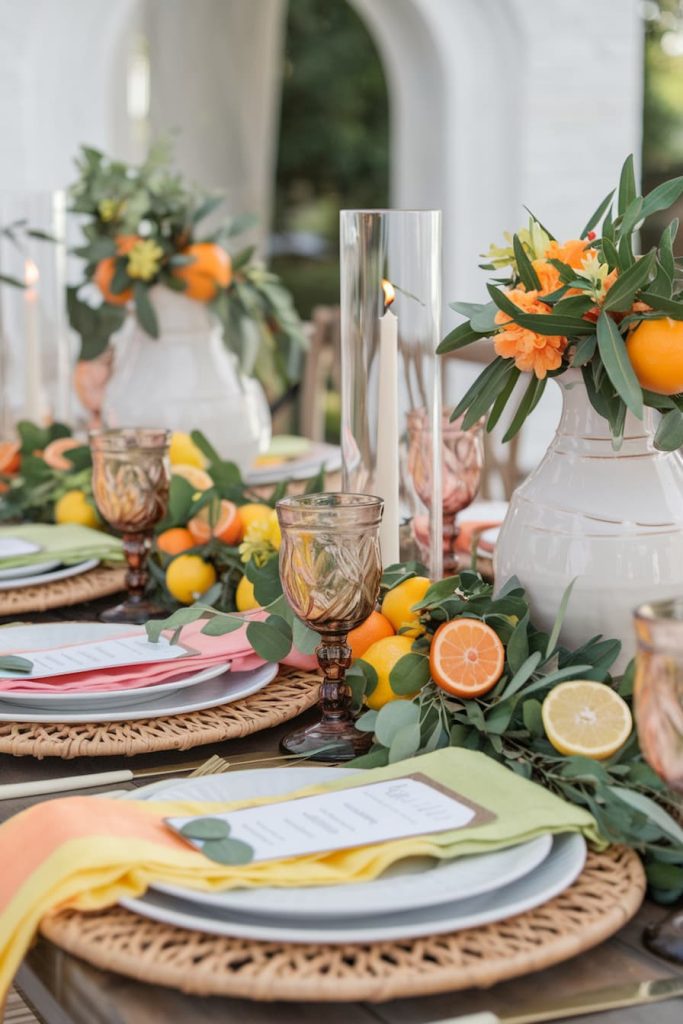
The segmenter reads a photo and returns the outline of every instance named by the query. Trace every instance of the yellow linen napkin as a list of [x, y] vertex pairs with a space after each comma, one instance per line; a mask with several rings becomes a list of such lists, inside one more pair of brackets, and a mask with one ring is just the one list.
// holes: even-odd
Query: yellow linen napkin
[[142, 895], [151, 883], [163, 882], [204, 890], [254, 886], [315, 886], [372, 880], [397, 860], [420, 855], [444, 859], [503, 848], [548, 832], [581, 831], [593, 844], [603, 845], [593, 816], [519, 777], [483, 754], [451, 747], [427, 755], [286, 795], [283, 799], [389, 779], [418, 772], [495, 813], [495, 819], [471, 827], [430, 835], [393, 840], [369, 846], [237, 866], [215, 864], [165, 827], [163, 818], [190, 815], [209, 815], [228, 810], [274, 802], [266, 799], [226, 803], [211, 803], [109, 800], [98, 797], [73, 797], [39, 803], [8, 820], [0, 828], [0, 996], [6, 990], [44, 914], [69, 907], [88, 910], [111, 906], [122, 898]]

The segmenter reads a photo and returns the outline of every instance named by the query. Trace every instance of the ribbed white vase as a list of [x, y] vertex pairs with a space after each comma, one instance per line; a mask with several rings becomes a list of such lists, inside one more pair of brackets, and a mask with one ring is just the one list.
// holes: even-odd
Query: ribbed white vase
[[621, 449], [614, 451], [608, 424], [591, 406], [579, 371], [570, 370], [557, 380], [563, 392], [563, 413], [555, 436], [539, 467], [515, 490], [496, 548], [494, 569], [498, 587], [515, 574], [527, 590], [535, 623], [549, 630], [567, 584], [576, 579], [561, 638], [567, 646], [576, 647], [598, 633], [622, 640], [622, 653], [615, 670], [622, 670], [636, 651], [631, 614], [639, 603], [683, 594], [683, 459], [679, 452], [663, 453], [654, 448], [653, 412], [647, 411], [643, 422], [628, 414]]
[[107, 387], [103, 410], [103, 421], [106, 426], [158, 426], [187, 433], [196, 428], [203, 432], [223, 458], [234, 461], [244, 473], [250, 468], [256, 456], [268, 448], [271, 434], [270, 414], [265, 396], [258, 382], [242, 376], [235, 356], [224, 346], [220, 324], [207, 306], [163, 287], [156, 287], [149, 293], [159, 320], [160, 338], [151, 338], [131, 315], [116, 342], [114, 371]]

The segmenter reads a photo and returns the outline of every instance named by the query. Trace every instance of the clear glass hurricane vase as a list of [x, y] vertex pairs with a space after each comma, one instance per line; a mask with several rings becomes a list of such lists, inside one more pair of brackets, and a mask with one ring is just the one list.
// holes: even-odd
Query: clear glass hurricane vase
[[[434, 579], [441, 575], [441, 524], [440, 479], [441, 391], [440, 360], [435, 356], [440, 337], [441, 297], [441, 212], [434, 210], [350, 210], [340, 213], [342, 420], [343, 486], [346, 491], [372, 493], [384, 499], [385, 507], [381, 533], [384, 564], [416, 557], [424, 557]], [[429, 494], [417, 493], [409, 469], [408, 419], [419, 410], [429, 424]], [[418, 534], [428, 544], [419, 543]]]

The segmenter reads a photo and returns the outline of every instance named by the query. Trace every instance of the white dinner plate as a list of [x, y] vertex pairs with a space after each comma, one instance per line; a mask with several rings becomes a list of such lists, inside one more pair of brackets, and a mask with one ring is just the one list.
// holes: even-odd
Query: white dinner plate
[[326, 472], [335, 472], [341, 468], [341, 448], [337, 445], [333, 445], [321, 442], [312, 442], [309, 450], [301, 457], [284, 461], [274, 465], [250, 468], [245, 475], [245, 482], [251, 486], [258, 486], [274, 484], [286, 479], [298, 481], [314, 477], [323, 464]]
[[[178, 675], [167, 682], [134, 688], [105, 690], [82, 693], [61, 691], [57, 683], [52, 692], [42, 690], [29, 692], [3, 691], [0, 683], [0, 701], [32, 707], [34, 711], [52, 715], [66, 711], [91, 710], [96, 705], [98, 709], [122, 710], [140, 701], [149, 702], [151, 693], [155, 697], [207, 681], [225, 672], [230, 666], [230, 661], [193, 673], [190, 659], [178, 662]], [[65, 622], [65, 623], [30, 624], [0, 628], [0, 651], [28, 651], [105, 640], [130, 633], [135, 627], [123, 624]]]
[[[309, 918], [360, 917], [372, 914], [383, 915], [431, 906], [445, 901], [473, 897], [503, 886], [535, 869], [550, 852], [553, 840], [549, 834], [528, 842], [486, 854], [443, 861], [427, 858], [413, 858], [392, 866], [381, 878], [365, 883], [322, 887], [245, 889], [220, 892], [199, 892], [171, 885], [153, 886], [157, 890], [179, 898], [218, 909], [234, 910], [255, 916]], [[271, 769], [250, 772], [254, 779], [239, 779], [248, 773], [235, 773], [182, 780], [170, 784], [154, 794], [155, 799], [227, 802], [236, 799], [282, 795], [299, 787], [340, 777], [340, 771], [332, 769], [303, 770], [300, 779], [294, 777], [294, 768], [286, 771]], [[236, 784], [240, 789], [245, 786], [244, 792], [235, 792]]]
[[279, 669], [278, 664], [266, 664], [257, 669], [244, 672], [225, 671], [215, 678], [183, 690], [179, 693], [172, 692], [155, 698], [154, 687], [147, 688], [148, 701], [138, 700], [126, 709], [114, 710], [103, 708], [64, 711], [60, 709], [37, 711], [33, 705], [0, 699], [0, 721], [67, 723], [73, 724], [141, 720], [151, 718], [176, 715], [230, 703], [255, 693], [267, 686], [275, 677]]
[[[68, 566], [63, 566], [52, 571], [34, 571], [41, 567], [31, 566], [32, 572], [30, 576], [25, 575], [18, 578], [7, 578], [0, 580], [0, 590], [16, 589], [34, 585], [39, 585], [76, 576], [92, 569], [99, 564], [99, 559], [92, 559]], [[46, 563], [42, 563], [43, 568]]]
[[[55, 568], [62, 563], [57, 559], [51, 559], [40, 563], [36, 563], [26, 566], [21, 566], [5, 569], [0, 569], [0, 581], [9, 580], [17, 581], [27, 577], [35, 577]], [[19, 585], [16, 581], [10, 585], [14, 587]]]
[[[121, 900], [123, 906], [148, 918], [180, 927], [212, 934], [265, 941], [307, 943], [351, 943], [406, 939], [461, 930], [508, 918], [546, 902], [568, 887], [580, 873], [585, 862], [586, 844], [581, 834], [568, 833], [553, 838], [551, 852], [534, 870], [506, 885], [479, 896], [442, 902], [433, 906], [388, 914], [369, 913], [363, 917], [342, 916], [307, 920], [291, 915], [270, 920], [231, 909], [211, 907], [193, 902], [196, 893], [186, 900], [151, 889], [144, 897]], [[271, 774], [270, 793], [274, 796], [301, 785], [325, 781], [337, 770], [304, 769], [305, 775], [293, 768], [230, 773], [230, 799], [243, 799], [259, 795], [260, 786], [255, 785], [255, 777]], [[156, 787], [153, 796], [163, 799], [178, 793], [178, 787]], [[283, 784], [276, 783], [277, 771]]]

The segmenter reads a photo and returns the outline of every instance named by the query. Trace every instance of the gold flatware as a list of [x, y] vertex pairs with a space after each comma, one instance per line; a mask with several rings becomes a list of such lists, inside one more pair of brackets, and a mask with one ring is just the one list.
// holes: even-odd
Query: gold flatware
[[538, 1024], [633, 1006], [653, 1003], [683, 996], [683, 977], [655, 979], [592, 990], [559, 999], [544, 1006], [510, 1015], [500, 1015], [487, 1011], [435, 1021], [431, 1024]]
[[0, 800], [14, 799], [58, 793], [128, 782], [157, 777], [190, 775], [195, 776], [217, 774], [242, 767], [302, 760], [299, 755], [281, 755], [253, 754], [241, 755], [228, 759], [215, 755], [207, 760], [138, 769], [124, 769], [77, 776], [38, 780], [0, 785]]

